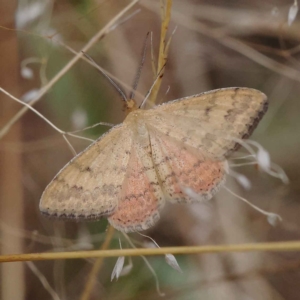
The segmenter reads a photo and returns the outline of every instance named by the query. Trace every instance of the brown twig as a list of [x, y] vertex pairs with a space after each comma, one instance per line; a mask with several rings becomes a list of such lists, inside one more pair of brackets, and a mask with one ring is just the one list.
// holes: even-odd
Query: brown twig
[[[88, 300], [92, 291], [93, 287], [94, 286], [96, 277], [103, 263], [103, 258], [105, 257], [99, 257], [94, 264], [89, 276], [87, 283], [83, 292], [80, 299], [83, 300]], [[109, 246], [112, 239], [113, 235], [115, 231], [113, 227], [111, 226], [109, 226], [109, 228], [107, 232], [105, 240], [100, 249], [103, 251], [104, 250], [108, 249]]]
[[160, 73], [159, 78], [156, 82], [152, 90], [151, 94], [149, 98], [149, 104], [151, 105], [155, 105], [157, 97], [158, 92], [160, 88], [164, 74], [164, 67], [166, 63], [168, 54], [168, 49], [169, 41], [166, 41], [166, 37], [171, 17], [172, 1], [173, 0], [167, 0], [165, 8], [162, 4], [162, 18], [163, 18], [161, 26], [161, 32], [159, 50], [157, 68], [156, 70], [156, 74], [154, 74], [154, 78]]
[[105, 250], [83, 251], [68, 252], [42, 253], [18, 254], [4, 255], [0, 256], [0, 262], [34, 261], [39, 260], [73, 259], [109, 257], [130, 256], [153, 256], [169, 254], [169, 253], [176, 254], [201, 254], [229, 252], [251, 252], [255, 251], [264, 252], [268, 251], [279, 252], [300, 251], [300, 241], [288, 241], [286, 242], [251, 243], [247, 244], [219, 245], [195, 246], [170, 247], [154, 248], [130, 249], [115, 249]]

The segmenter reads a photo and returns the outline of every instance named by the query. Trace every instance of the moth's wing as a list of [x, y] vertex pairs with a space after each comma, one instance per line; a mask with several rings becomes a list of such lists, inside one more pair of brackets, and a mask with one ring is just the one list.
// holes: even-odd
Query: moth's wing
[[238, 140], [248, 138], [252, 133], [267, 110], [268, 103], [266, 95], [256, 90], [248, 88], [226, 88], [208, 92], [201, 94], [176, 100], [157, 107], [148, 111], [148, 122], [161, 132], [187, 144], [208, 154], [212, 157], [219, 159], [226, 157], [239, 147]]
[[124, 125], [116, 126], [69, 162], [55, 177], [45, 190], [40, 201], [40, 211], [46, 215], [60, 218], [75, 219], [97, 219], [104, 215], [109, 215], [114, 212], [117, 207], [119, 197], [124, 179], [132, 145], [132, 138], [131, 131], [127, 129]]
[[149, 140], [148, 136], [142, 139], [139, 135], [136, 135], [130, 151], [130, 159], [127, 167], [126, 176], [122, 188], [117, 209], [115, 211], [108, 219], [112, 226], [121, 231], [126, 232], [131, 232], [145, 230], [154, 225], [159, 218], [159, 210], [164, 204], [164, 197], [157, 174], [154, 167], [151, 152]]
[[224, 162], [210, 158], [198, 150], [157, 130], [149, 125], [150, 140], [152, 151], [152, 156], [159, 179], [166, 199], [172, 202], [179, 202], [183, 203], [200, 202], [212, 198], [225, 181], [225, 175]]
[[248, 138], [267, 109], [267, 97], [262, 93], [253, 89], [243, 88], [229, 88], [209, 92], [202, 94], [173, 101], [150, 110], [145, 115], [145, 121], [149, 130], [154, 162], [165, 193], [171, 201], [186, 202], [208, 199], [214, 195], [224, 181], [224, 162], [226, 157], [237, 148], [239, 139]]

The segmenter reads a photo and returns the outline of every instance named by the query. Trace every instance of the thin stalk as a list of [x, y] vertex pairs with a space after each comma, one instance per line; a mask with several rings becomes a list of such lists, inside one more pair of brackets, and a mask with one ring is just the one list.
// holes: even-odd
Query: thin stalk
[[[161, 85], [164, 72], [163, 66], [166, 64], [168, 54], [167, 53], [167, 47], [168, 42], [166, 42], [166, 37], [171, 17], [172, 1], [173, 0], [167, 0], [165, 9], [162, 9], [163, 18], [161, 26], [161, 32], [160, 41], [157, 70], [158, 73], [161, 69], [163, 71], [162, 72], [159, 77], [159, 80], [156, 82], [149, 98], [149, 104], [151, 105], [155, 105], [158, 93]], [[154, 74], [155, 79], [158, 74]]]
[[285, 242], [252, 243], [246, 244], [220, 245], [194, 246], [168, 247], [156, 248], [126, 249], [97, 250], [89, 251], [62, 252], [40, 253], [21, 254], [1, 255], [0, 258], [0, 262], [34, 261], [39, 260], [73, 259], [99, 258], [108, 257], [131, 256], [139, 256], [143, 255], [148, 256], [163, 255], [171, 253], [174, 254], [208, 254], [227, 252], [251, 252], [255, 251], [264, 252], [268, 251], [277, 252], [300, 251], [300, 241], [287, 241]]
[[[83, 300], [88, 300], [90, 297], [90, 295], [94, 286], [96, 277], [103, 263], [103, 261], [104, 257], [99, 257], [94, 264], [89, 276], [87, 283], [83, 292], [80, 299]], [[103, 251], [109, 248], [110, 243], [114, 234], [115, 230], [112, 226], [109, 226], [105, 239], [105, 240], [100, 249], [102, 249], [99, 251]]]

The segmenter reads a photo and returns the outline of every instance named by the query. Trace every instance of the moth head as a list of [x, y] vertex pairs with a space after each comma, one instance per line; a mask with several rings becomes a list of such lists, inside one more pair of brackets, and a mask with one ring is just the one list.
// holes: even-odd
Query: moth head
[[137, 110], [138, 108], [138, 107], [134, 99], [128, 99], [125, 103], [125, 108], [127, 115], [131, 112]]

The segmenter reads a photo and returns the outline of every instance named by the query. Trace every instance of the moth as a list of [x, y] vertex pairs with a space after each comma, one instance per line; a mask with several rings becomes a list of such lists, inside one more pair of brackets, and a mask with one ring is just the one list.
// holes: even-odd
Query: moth
[[266, 95], [255, 89], [234, 87], [215, 90], [179, 99], [145, 110], [133, 107], [123, 123], [114, 127], [71, 160], [54, 178], [46, 188], [40, 202], [40, 210], [45, 215], [62, 219], [87, 220], [97, 220], [105, 215], [113, 227], [124, 232], [130, 232], [146, 230], [155, 224], [160, 217], [159, 213], [166, 201], [177, 203], [192, 203], [211, 199], [224, 184], [226, 175], [225, 166], [227, 157], [240, 146], [238, 140], [248, 139], [267, 110], [268, 103]]

